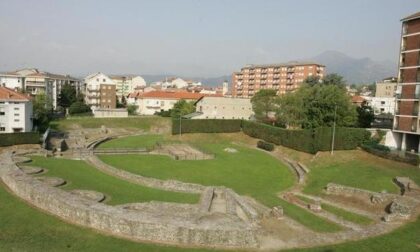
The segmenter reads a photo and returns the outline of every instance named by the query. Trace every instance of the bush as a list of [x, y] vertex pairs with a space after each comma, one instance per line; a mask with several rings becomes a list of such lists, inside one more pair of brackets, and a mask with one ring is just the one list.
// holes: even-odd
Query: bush
[[138, 106], [131, 104], [129, 105], [127, 105], [127, 111], [129, 115], [135, 115], [137, 114], [136, 110], [137, 111]]
[[182, 119], [181, 124], [179, 119], [172, 119], [172, 134], [175, 135], [180, 133], [180, 124], [182, 129], [182, 133], [222, 133], [241, 132], [241, 120], [227, 119]]
[[170, 109], [168, 110], [162, 110], [159, 112], [155, 112], [155, 116], [156, 115], [164, 117], [171, 117], [172, 110]]
[[382, 145], [376, 144], [364, 144], [360, 146], [365, 151], [377, 156], [388, 159], [400, 162], [408, 163], [409, 164], [416, 165], [416, 166], [420, 164], [419, 156], [417, 154], [405, 153], [402, 152], [398, 153], [392, 153], [388, 147]]
[[273, 151], [274, 149], [274, 144], [263, 141], [261, 141], [261, 140], [257, 142], [257, 147], [261, 149], [263, 149], [269, 151]]
[[91, 110], [89, 106], [80, 101], [78, 101], [71, 104], [71, 106], [69, 108], [69, 113], [70, 115], [79, 114], [83, 114], [91, 112]]
[[0, 142], [0, 146], [8, 146], [22, 144], [36, 144], [40, 143], [40, 137], [39, 133], [35, 132], [26, 132], [24, 133], [8, 133], [0, 134], [1, 141]]
[[[296, 150], [311, 153], [313, 154], [319, 151], [327, 151], [331, 149], [332, 129], [326, 127], [322, 128], [298, 130], [289, 130], [268, 125], [249, 121], [243, 121], [242, 125], [242, 129], [244, 133], [252, 137], [258, 138], [278, 145], [282, 145]], [[352, 128], [336, 128], [334, 147], [335, 150], [345, 150], [354, 149], [369, 139], [370, 133], [364, 129]]]

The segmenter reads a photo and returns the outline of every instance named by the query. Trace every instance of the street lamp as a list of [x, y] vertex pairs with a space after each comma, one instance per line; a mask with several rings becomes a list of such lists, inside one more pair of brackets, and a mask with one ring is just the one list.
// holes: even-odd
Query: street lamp
[[333, 155], [334, 149], [335, 136], [336, 126], [336, 116], [337, 106], [335, 103], [334, 116], [333, 131], [332, 137], [331, 150], [331, 155]]

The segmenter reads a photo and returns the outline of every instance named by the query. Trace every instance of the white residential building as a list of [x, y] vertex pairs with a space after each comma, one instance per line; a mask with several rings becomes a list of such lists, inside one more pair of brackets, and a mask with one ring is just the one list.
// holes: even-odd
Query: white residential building
[[77, 92], [82, 92], [81, 82], [79, 79], [66, 75], [53, 74], [45, 71], [41, 71], [35, 68], [30, 68], [28, 69], [24, 69], [0, 74], [0, 83], [6, 87], [16, 90], [24, 90], [28, 93], [32, 95], [36, 95], [41, 93], [45, 93], [52, 103], [54, 110], [58, 105], [58, 99], [63, 85], [68, 84], [74, 86]]
[[248, 120], [252, 118], [254, 113], [253, 114], [252, 105], [250, 99], [246, 98], [220, 97], [203, 97], [196, 102], [196, 112], [191, 115], [191, 119], [243, 119]]
[[130, 103], [136, 105], [138, 114], [143, 115], [152, 115], [158, 112], [167, 111], [173, 108], [175, 103], [180, 100], [192, 101], [196, 101], [203, 96], [203, 94], [187, 92], [185, 91], [153, 91], [149, 92], [143, 93], [138, 94], [134, 100], [134, 103], [132, 102]]
[[20, 93], [14, 91], [6, 87], [0, 86], [0, 133], [9, 133], [24, 132], [28, 132], [32, 131], [33, 125], [32, 119], [33, 113], [33, 107], [30, 98]]
[[114, 76], [110, 76], [110, 78], [114, 83], [116, 86], [116, 90], [117, 96], [118, 96], [120, 100], [123, 96], [126, 97], [135, 90], [146, 86], [146, 81], [140, 76], [130, 76], [112, 75]]
[[389, 114], [387, 113], [394, 115], [395, 113], [395, 97], [373, 97], [366, 96], [362, 97], [365, 99], [367, 105], [372, 107], [375, 115], [384, 114]]
[[93, 74], [89, 75], [84, 79], [85, 93], [85, 100], [86, 104], [90, 106], [93, 110], [97, 108], [103, 108], [116, 109], [116, 90], [114, 81], [106, 75], [100, 72], [98, 72]]

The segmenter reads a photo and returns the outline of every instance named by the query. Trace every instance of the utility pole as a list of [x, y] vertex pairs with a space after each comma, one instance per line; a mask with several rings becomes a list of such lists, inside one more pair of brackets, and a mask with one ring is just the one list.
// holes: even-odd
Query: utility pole
[[179, 122], [179, 133], [181, 139], [182, 131], [182, 116], [180, 113]]
[[331, 155], [333, 155], [334, 149], [335, 136], [336, 126], [336, 117], [337, 105], [335, 105], [334, 116], [333, 132], [332, 136], [331, 151]]

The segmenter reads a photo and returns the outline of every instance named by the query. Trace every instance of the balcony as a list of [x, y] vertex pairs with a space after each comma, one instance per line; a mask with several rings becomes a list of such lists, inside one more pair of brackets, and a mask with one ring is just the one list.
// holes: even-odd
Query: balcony
[[288, 67], [287, 70], [287, 72], [294, 72], [295, 70], [295, 68], [293, 67]]

